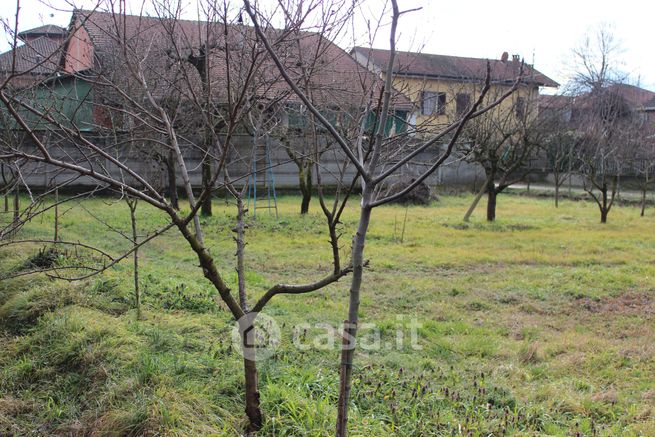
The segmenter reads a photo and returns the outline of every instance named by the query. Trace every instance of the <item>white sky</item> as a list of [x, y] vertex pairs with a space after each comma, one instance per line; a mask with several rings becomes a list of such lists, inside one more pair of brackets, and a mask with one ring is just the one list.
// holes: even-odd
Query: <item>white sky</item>
[[[522, 0], [500, 0], [496, 1], [474, 0], [399, 0], [402, 9], [422, 7], [420, 11], [402, 16], [399, 28], [398, 50], [419, 50], [430, 53], [498, 59], [503, 51], [521, 55], [529, 63], [534, 62], [537, 69], [561, 83], [566, 81], [571, 63], [571, 51], [587, 33], [602, 24], [610, 25], [623, 50], [621, 57], [621, 69], [630, 75], [630, 82], [655, 91], [655, 57], [653, 53], [654, 34], [652, 30], [652, 22], [655, 15], [655, 3], [647, 0], [552, 0], [537, 2]], [[21, 0], [21, 9], [19, 30], [26, 30], [46, 23], [67, 26], [70, 17], [71, 3], [66, 0]], [[0, 17], [13, 25], [15, 10], [15, 0], [0, 0]], [[379, 13], [385, 0], [367, 0], [366, 12]], [[388, 37], [382, 32], [373, 45], [379, 48], [388, 48]], [[69, 0], [79, 6], [88, 6], [92, 0]], [[6, 36], [0, 40], [0, 50], [5, 51], [9, 46]], [[142, 0], [126, 0], [134, 7], [140, 7]], [[188, 18], [194, 19], [193, 7], [189, 6]], [[365, 21], [360, 19], [362, 34], [365, 28]], [[232, 0], [233, 6], [240, 6], [240, 1]], [[186, 0], [191, 6], [196, 0]]]

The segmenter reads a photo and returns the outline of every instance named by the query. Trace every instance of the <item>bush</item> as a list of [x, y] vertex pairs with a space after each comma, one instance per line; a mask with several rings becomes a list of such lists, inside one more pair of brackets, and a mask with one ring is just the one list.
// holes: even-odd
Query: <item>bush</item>
[[19, 270], [30, 270], [34, 269], [38, 270], [51, 268], [58, 264], [62, 257], [66, 257], [66, 254], [60, 250], [54, 247], [50, 247], [48, 248], [44, 247], [37, 252], [36, 254], [29, 258], [20, 266]]

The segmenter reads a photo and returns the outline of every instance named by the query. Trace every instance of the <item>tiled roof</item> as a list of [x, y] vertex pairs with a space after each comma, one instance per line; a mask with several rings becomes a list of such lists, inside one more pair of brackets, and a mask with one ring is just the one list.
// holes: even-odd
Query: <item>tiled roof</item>
[[[498, 82], [512, 82], [517, 77], [521, 63], [515, 60], [491, 60], [476, 58], [398, 51], [396, 54], [393, 69], [393, 74], [400, 75], [415, 76], [455, 80], [481, 80], [485, 79], [487, 60], [491, 65], [492, 80]], [[386, 70], [389, 59], [390, 50], [374, 49], [363, 47], [354, 47], [353, 52], [358, 53], [366, 59], [370, 59], [373, 66], [382, 71]], [[558, 83], [526, 64], [524, 68], [524, 76], [526, 82], [542, 86], [559, 87]]]
[[[157, 96], [163, 98], [172, 92], [189, 93], [198, 93], [201, 87], [199, 75], [187, 60], [192, 53], [197, 54], [199, 47], [209, 39], [213, 48], [209, 57], [210, 67], [211, 88], [217, 99], [225, 98], [227, 86], [226, 45], [230, 57], [229, 68], [231, 80], [237, 82], [245, 76], [251, 66], [255, 66], [257, 87], [251, 91], [255, 95], [292, 100], [296, 99], [272, 62], [257, 42], [253, 28], [241, 25], [230, 25], [227, 30], [228, 35], [226, 44], [225, 28], [222, 24], [183, 20], [163, 20], [158, 18], [133, 16], [115, 17], [111, 13], [79, 10], [74, 13], [72, 25], [79, 19], [88, 33], [94, 46], [95, 70], [106, 75], [129, 77], [129, 71], [125, 65], [125, 55], [119, 48], [119, 34], [126, 28], [126, 35], [120, 36], [130, 45], [130, 52], [127, 56], [133, 60], [146, 59], [144, 63], [148, 80]], [[303, 88], [303, 69], [316, 51], [320, 52], [314, 71], [311, 75], [312, 92], [319, 103], [329, 105], [358, 105], [369, 95], [362, 90], [381, 86], [381, 80], [353, 60], [347, 53], [327, 39], [315, 33], [303, 32], [293, 39], [275, 44], [275, 48], [293, 78]], [[396, 93], [396, 107], [411, 107], [411, 103], [404, 95]], [[281, 31], [269, 31], [269, 38], [274, 44]], [[258, 53], [257, 61], [253, 65], [252, 52]]]
[[67, 32], [66, 29], [59, 26], [48, 24], [32, 29], [18, 33], [18, 37], [22, 39], [29, 36], [35, 37], [38, 36], [65, 36]]
[[[16, 58], [15, 73], [19, 74], [26, 73], [37, 75], [46, 75], [54, 73], [56, 71], [60, 55], [60, 44], [46, 37], [39, 37], [16, 48]], [[0, 54], [0, 72], [5, 74], [11, 72], [13, 60], [12, 50], [4, 53]]]
[[609, 86], [608, 89], [617, 94], [622, 96], [630, 106], [637, 108], [647, 106], [648, 101], [655, 103], [655, 92], [650, 91], [633, 85], [623, 84], [615, 84]]

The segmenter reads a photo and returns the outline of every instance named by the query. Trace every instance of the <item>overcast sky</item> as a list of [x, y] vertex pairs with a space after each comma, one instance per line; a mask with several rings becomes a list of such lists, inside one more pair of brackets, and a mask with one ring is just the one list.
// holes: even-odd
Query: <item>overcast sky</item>
[[[655, 91], [655, 57], [653, 53], [654, 34], [651, 28], [655, 10], [655, 3], [647, 0], [552, 0], [541, 2], [530, 2], [523, 0], [502, 0], [496, 1], [474, 0], [461, 1], [419, 0], [399, 0], [402, 9], [422, 7], [420, 11], [404, 15], [400, 21], [398, 49], [403, 50], [420, 50], [427, 53], [498, 59], [503, 51], [522, 56], [529, 63], [533, 62], [538, 70], [561, 83], [566, 82], [571, 64], [571, 49], [580, 43], [584, 36], [602, 24], [611, 26], [623, 49], [621, 56], [621, 69], [630, 75], [631, 82]], [[45, 0], [51, 7], [38, 0], [22, 0], [19, 30], [26, 30], [47, 23], [67, 26], [70, 16], [70, 2], [63, 0]], [[16, 3], [12, 0], [0, 0], [0, 16], [13, 24]], [[367, 0], [367, 12], [378, 13], [385, 0]], [[373, 44], [379, 48], [388, 48], [388, 38], [380, 35]], [[188, 18], [194, 19], [194, 0], [188, 0]], [[89, 5], [91, 0], [74, 0], [77, 6]], [[3, 52], [9, 48], [5, 37], [1, 42]], [[128, 0], [133, 6], [139, 7], [143, 1]], [[360, 21], [363, 34], [365, 21]], [[240, 5], [240, 1], [232, 1], [236, 5]]]

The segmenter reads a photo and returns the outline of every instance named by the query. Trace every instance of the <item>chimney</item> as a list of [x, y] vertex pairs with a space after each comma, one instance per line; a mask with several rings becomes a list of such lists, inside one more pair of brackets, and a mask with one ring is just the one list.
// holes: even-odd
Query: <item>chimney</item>
[[501, 62], [506, 63], [508, 60], [509, 55], [506, 51], [502, 53], [501, 58]]
[[520, 56], [517, 54], [513, 54], [512, 57], [512, 62], [518, 63], [519, 61], [520, 63]]

